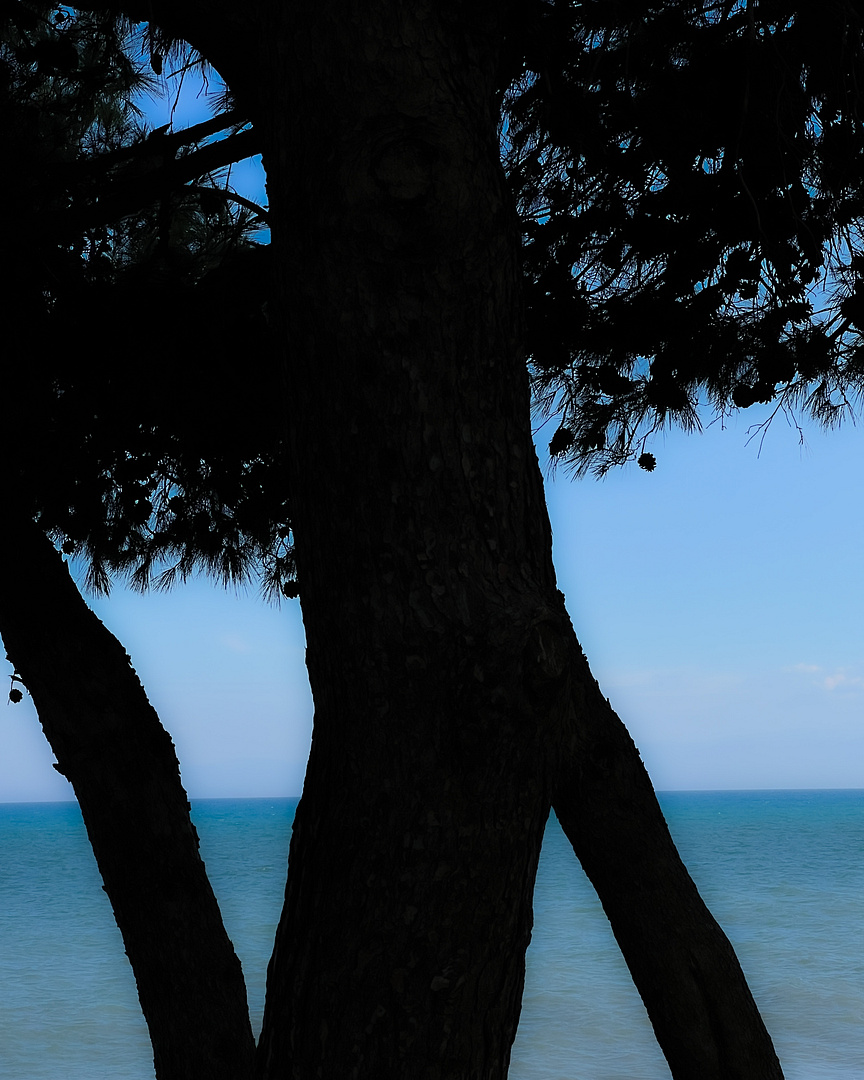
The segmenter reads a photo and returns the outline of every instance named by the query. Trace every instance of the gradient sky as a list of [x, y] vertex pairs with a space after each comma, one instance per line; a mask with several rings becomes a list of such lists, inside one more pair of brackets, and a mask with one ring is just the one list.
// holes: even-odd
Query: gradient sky
[[[602, 688], [629, 727], [658, 789], [864, 787], [864, 608], [862, 463], [864, 432], [850, 424], [830, 434], [807, 427], [805, 445], [781, 415], [761, 444], [747, 430], [767, 413], [757, 406], [696, 436], [673, 432], [651, 446], [659, 465], [652, 475], [629, 465], [600, 481], [557, 476], [546, 481], [559, 581], [583, 647]], [[253, 592], [236, 595], [200, 579], [167, 594], [140, 596], [117, 587], [110, 598], [89, 601], [126, 648], [177, 749], [190, 797], [299, 795], [309, 744], [312, 708], [303, 659], [304, 639], [297, 601], [268, 607]], [[73, 798], [70, 785], [50, 767], [53, 760], [28, 697], [19, 705], [4, 705], [0, 714], [0, 802]], [[262, 201], [260, 171], [248, 164], [232, 173], [239, 190]], [[183, 107], [187, 124], [209, 115], [203, 98]], [[542, 447], [555, 429], [551, 423], [537, 437]], [[4, 659], [0, 674], [12, 674]]]
[[[601, 686], [631, 730], [658, 789], [864, 787], [864, 577], [861, 566], [864, 502], [861, 498], [862, 431], [853, 425], [829, 434], [811, 430], [805, 448], [779, 417], [761, 449], [745, 440], [750, 410], [723, 432], [717, 425], [699, 436], [672, 435], [655, 446], [659, 468], [651, 475], [629, 466], [600, 481], [557, 478], [547, 483], [559, 580], [580, 639]], [[274, 609], [253, 594], [228, 593], [202, 579], [165, 594], [140, 596], [121, 589], [91, 605], [124, 644], [160, 716], [174, 738], [190, 797], [291, 795], [299, 793], [310, 735], [312, 708], [303, 663], [304, 638], [296, 600]], [[16, 706], [4, 704], [0, 725], [0, 801], [69, 798], [72, 790], [56, 772], [29, 699]]]

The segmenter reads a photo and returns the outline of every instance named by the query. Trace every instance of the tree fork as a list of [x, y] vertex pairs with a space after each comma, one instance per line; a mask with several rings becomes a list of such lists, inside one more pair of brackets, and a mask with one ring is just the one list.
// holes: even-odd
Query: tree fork
[[[530, 441], [528, 394], [520, 343], [518, 232], [498, 161], [494, 77], [501, 12], [472, 24], [445, 5], [418, 14], [398, 5], [296, 4], [274, 42], [290, 43], [291, 59], [279, 53], [280, 90], [269, 87], [271, 100], [290, 100], [292, 108], [267, 119], [265, 150], [283, 295], [292, 437], [292, 506], [317, 727], [292, 848], [286, 903], [271, 964], [259, 1066], [263, 1077], [343, 1074], [357, 1077], [490, 1078], [504, 1076], [518, 1016], [521, 970], [531, 922], [524, 891], [536, 868], [538, 830], [551, 800], [550, 777], [562, 752], [571, 766], [558, 793], [562, 816], [610, 914], [677, 1080], [780, 1077], [779, 1065], [730, 946], [700, 899], [676, 852], [635, 747], [611, 711], [558, 713], [525, 648], [541, 611], [559, 606], [540, 473]], [[596, 685], [573, 638], [567, 672], [578, 698]], [[664, 945], [674, 940], [676, 963], [665, 962]], [[443, 866], [450, 896], [434, 887]], [[509, 922], [496, 898], [512, 897]], [[641, 912], [631, 907], [644, 892], [649, 900]], [[490, 1009], [500, 1034], [489, 1037]], [[692, 951], [697, 976], [683, 962]]]
[[225, 929], [202, 861], [172, 741], [153, 710], [122, 646], [85, 604], [61, 557], [37, 527], [8, 506], [0, 536], [0, 630], [8, 656], [33, 699], [43, 730], [57, 759], [57, 767], [74, 788], [91, 843], [137, 983], [140, 1004], [150, 1031], [157, 1080], [243, 1080], [252, 1074], [254, 1046], [241, 967]]
[[[541, 479], [530, 441], [527, 383], [520, 349], [518, 233], [497, 158], [497, 111], [492, 74], [507, 12], [504, 5], [264, 2], [240, 8], [194, 0], [109, 5], [174, 27], [222, 71], [263, 134], [281, 303], [273, 308], [291, 350], [285, 361], [292, 432], [291, 494], [317, 727], [295, 828], [286, 900], [270, 970], [258, 1075], [267, 1080], [335, 1075], [380, 1080], [491, 1080], [504, 1077], [516, 1024], [539, 838], [557, 775], [556, 808], [605, 905], [677, 1080], [717, 1076], [726, 1063], [749, 1080], [777, 1080], [780, 1069], [727, 942], [698, 898], [672, 844], [635, 748], [608, 707], [604, 711], [575, 640], [545, 624], [564, 616], [555, 589]], [[681, 921], [662, 911], [665, 882]]]
[[[291, 501], [316, 718], [312, 752], [293, 838], [285, 907], [271, 964], [258, 1074], [265, 1078], [339, 1075], [380, 1080], [491, 1080], [505, 1076], [518, 1017], [538, 846], [561, 753], [572, 757], [582, 785], [561, 802], [564, 819], [592, 833], [579, 849], [607, 904], [677, 1080], [715, 1077], [726, 1062], [745, 1062], [740, 1077], [777, 1078], [776, 1059], [732, 952], [680, 863], [636, 750], [612, 714], [561, 713], [546, 675], [547, 611], [560, 614], [540, 472], [531, 443], [527, 380], [520, 345], [518, 230], [498, 160], [494, 83], [501, 14], [477, 8], [473, 26], [460, 8], [318, 2], [294, 5], [274, 35], [263, 81], [269, 100], [291, 101], [291, 108], [265, 116], [265, 150], [283, 311], [291, 437]], [[632, 890], [616, 908], [614, 882], [626, 878], [630, 850], [619, 834], [647, 837], [639, 873], [649, 891], [669, 873], [669, 894], [688, 896], [688, 920], [676, 933], [716, 975], [711, 993], [701, 995], [690, 972], [678, 964], [654, 968], [669, 926], [656, 902], [631, 917]], [[576, 688], [594, 685], [574, 638], [567, 673]], [[668, 1010], [661, 972], [682, 1008]], [[699, 1017], [695, 1039], [684, 1029]]]

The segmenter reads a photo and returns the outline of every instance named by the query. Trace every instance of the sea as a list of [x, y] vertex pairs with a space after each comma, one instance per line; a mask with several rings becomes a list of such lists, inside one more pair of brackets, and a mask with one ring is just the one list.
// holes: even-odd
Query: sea
[[[864, 790], [661, 792], [660, 800], [676, 842], [704, 898], [734, 944], [789, 1080], [862, 1080], [864, 1076]], [[75, 803], [0, 804], [0, 1079], [5, 1080], [153, 1080], [152, 1057], [131, 974]], [[535, 930], [528, 954], [523, 1013], [512, 1057], [510, 1080], [669, 1080], [670, 1075], [598, 902], [554, 818], [547, 827], [535, 893]], [[231, 799], [192, 801], [204, 857], [226, 924], [245, 969], [254, 1028], [260, 1027], [266, 969], [284, 886], [290, 830], [296, 799]]]

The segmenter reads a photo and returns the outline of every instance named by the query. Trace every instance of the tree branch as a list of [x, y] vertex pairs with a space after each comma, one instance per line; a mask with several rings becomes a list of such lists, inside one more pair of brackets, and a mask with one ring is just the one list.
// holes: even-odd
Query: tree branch
[[211, 192], [215, 190], [219, 191], [227, 201], [233, 202], [249, 210], [255, 214], [258, 219], [265, 223], [269, 221], [269, 211], [255, 202], [244, 197], [230, 190], [223, 188], [208, 188], [196, 185], [190, 185], [189, 190], [200, 192], [204, 191]]
[[675, 1080], [782, 1080], [783, 1073], [732, 946], [702, 900], [675, 847], [639, 753], [621, 721], [601, 693], [574, 638], [566, 632], [545, 655], [558, 656], [553, 681], [558, 682], [567, 728], [559, 761], [559, 777], [552, 805], [558, 820], [599, 897]]
[[156, 154], [161, 157], [168, 153], [175, 153], [184, 146], [195, 144], [230, 127], [240, 128], [249, 122], [238, 110], [230, 110], [191, 127], [174, 132], [153, 132], [135, 144], [80, 160], [65, 167], [76, 172], [108, 173], [111, 169], [130, 161], [142, 158], [152, 157]]
[[209, 1080], [248, 1080], [252, 1071], [254, 1048], [241, 966], [228, 937], [202, 861], [173, 744], [152, 708], [123, 648], [85, 604], [58, 552], [25, 514], [13, 488], [0, 536], [0, 628], [8, 655], [33, 698], [43, 730], [58, 760], [57, 768], [73, 786], [137, 984], [140, 1002], [151, 1033], [158, 1080], [205, 1077]]
[[249, 0], [241, 5], [225, 0], [84, 0], [73, 5], [77, 10], [106, 12], [127, 16], [135, 22], [153, 22], [177, 39], [186, 41], [201, 53], [228, 82], [235, 58], [248, 58], [260, 44], [258, 37], [259, 19], [264, 20], [266, 4], [261, 0]]
[[[161, 137], [138, 145], [145, 146], [152, 141], [152, 158], [143, 160], [139, 167], [131, 166], [115, 178], [109, 179], [104, 187], [89, 204], [75, 206], [71, 212], [65, 208], [42, 218], [42, 229], [48, 235], [77, 233], [86, 228], [115, 222], [134, 213], [214, 171], [254, 155], [260, 149], [257, 134], [251, 129], [210, 144], [180, 158], [168, 157], [162, 151]], [[261, 209], [252, 204], [251, 208], [260, 213]]]

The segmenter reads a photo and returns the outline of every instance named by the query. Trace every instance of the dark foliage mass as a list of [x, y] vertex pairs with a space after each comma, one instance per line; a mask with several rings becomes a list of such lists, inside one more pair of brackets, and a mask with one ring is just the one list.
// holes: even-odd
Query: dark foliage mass
[[648, 435], [671, 421], [695, 429], [705, 404], [720, 414], [760, 402], [831, 425], [850, 412], [864, 385], [864, 292], [860, 274], [864, 261], [860, 224], [864, 200], [864, 146], [861, 111], [864, 64], [861, 7], [843, 0], [799, 4], [768, 0], [631, 4], [591, 1], [538, 3], [525, 34], [524, 69], [505, 95], [505, 159], [524, 223], [528, 337], [537, 402], [546, 413], [561, 417], [549, 448], [554, 460], [597, 472], [641, 454]]
[[[833, 425], [852, 410], [864, 384], [864, 245], [859, 224], [864, 206], [864, 151], [859, 86], [864, 86], [861, 9], [847, 0], [794, 4], [771, 0], [645, 3], [529, 0], [517, 5], [501, 78], [501, 150], [523, 225], [527, 340], [536, 405], [559, 422], [549, 446], [552, 459], [582, 473], [632, 460], [650, 472], [657, 462], [646, 446], [651, 434], [669, 423], [698, 428], [706, 407], [716, 415], [758, 403]], [[267, 342], [267, 250], [249, 240], [263, 213], [218, 184], [217, 169], [255, 152], [255, 132], [229, 105], [211, 121], [185, 131], [146, 132], [133, 101], [162, 74], [197, 61], [189, 51], [120, 19], [29, 0], [6, 5], [0, 18], [0, 133], [10, 167], [1, 178], [9, 288], [3, 434], [7, 461], [14, 461], [13, 489], [66, 552], [87, 556], [92, 586], [107, 588], [111, 572], [126, 572], [143, 588], [158, 570], [164, 583], [201, 565], [228, 581], [262, 569], [269, 590], [295, 594], [289, 512], [278, 476], [282, 448], [275, 362]]]
[[[6, 5], [0, 23], [0, 134], [9, 164], [2, 175], [7, 288], [2, 441], [11, 497], [23, 502], [67, 553], [87, 558], [91, 587], [107, 589], [112, 571], [126, 572], [143, 588], [157, 570], [164, 584], [201, 566], [228, 582], [263, 570], [265, 585], [274, 590], [291, 578], [292, 562], [286, 506], [271, 478], [281, 452], [267, 337], [268, 251], [248, 238], [260, 215], [218, 183], [217, 168], [254, 152], [247, 123], [230, 111], [184, 132], [148, 132], [134, 102], [158, 88], [153, 74], [172, 53], [114, 16], [74, 13], [38, 2]], [[174, 49], [178, 67], [195, 59]]]

